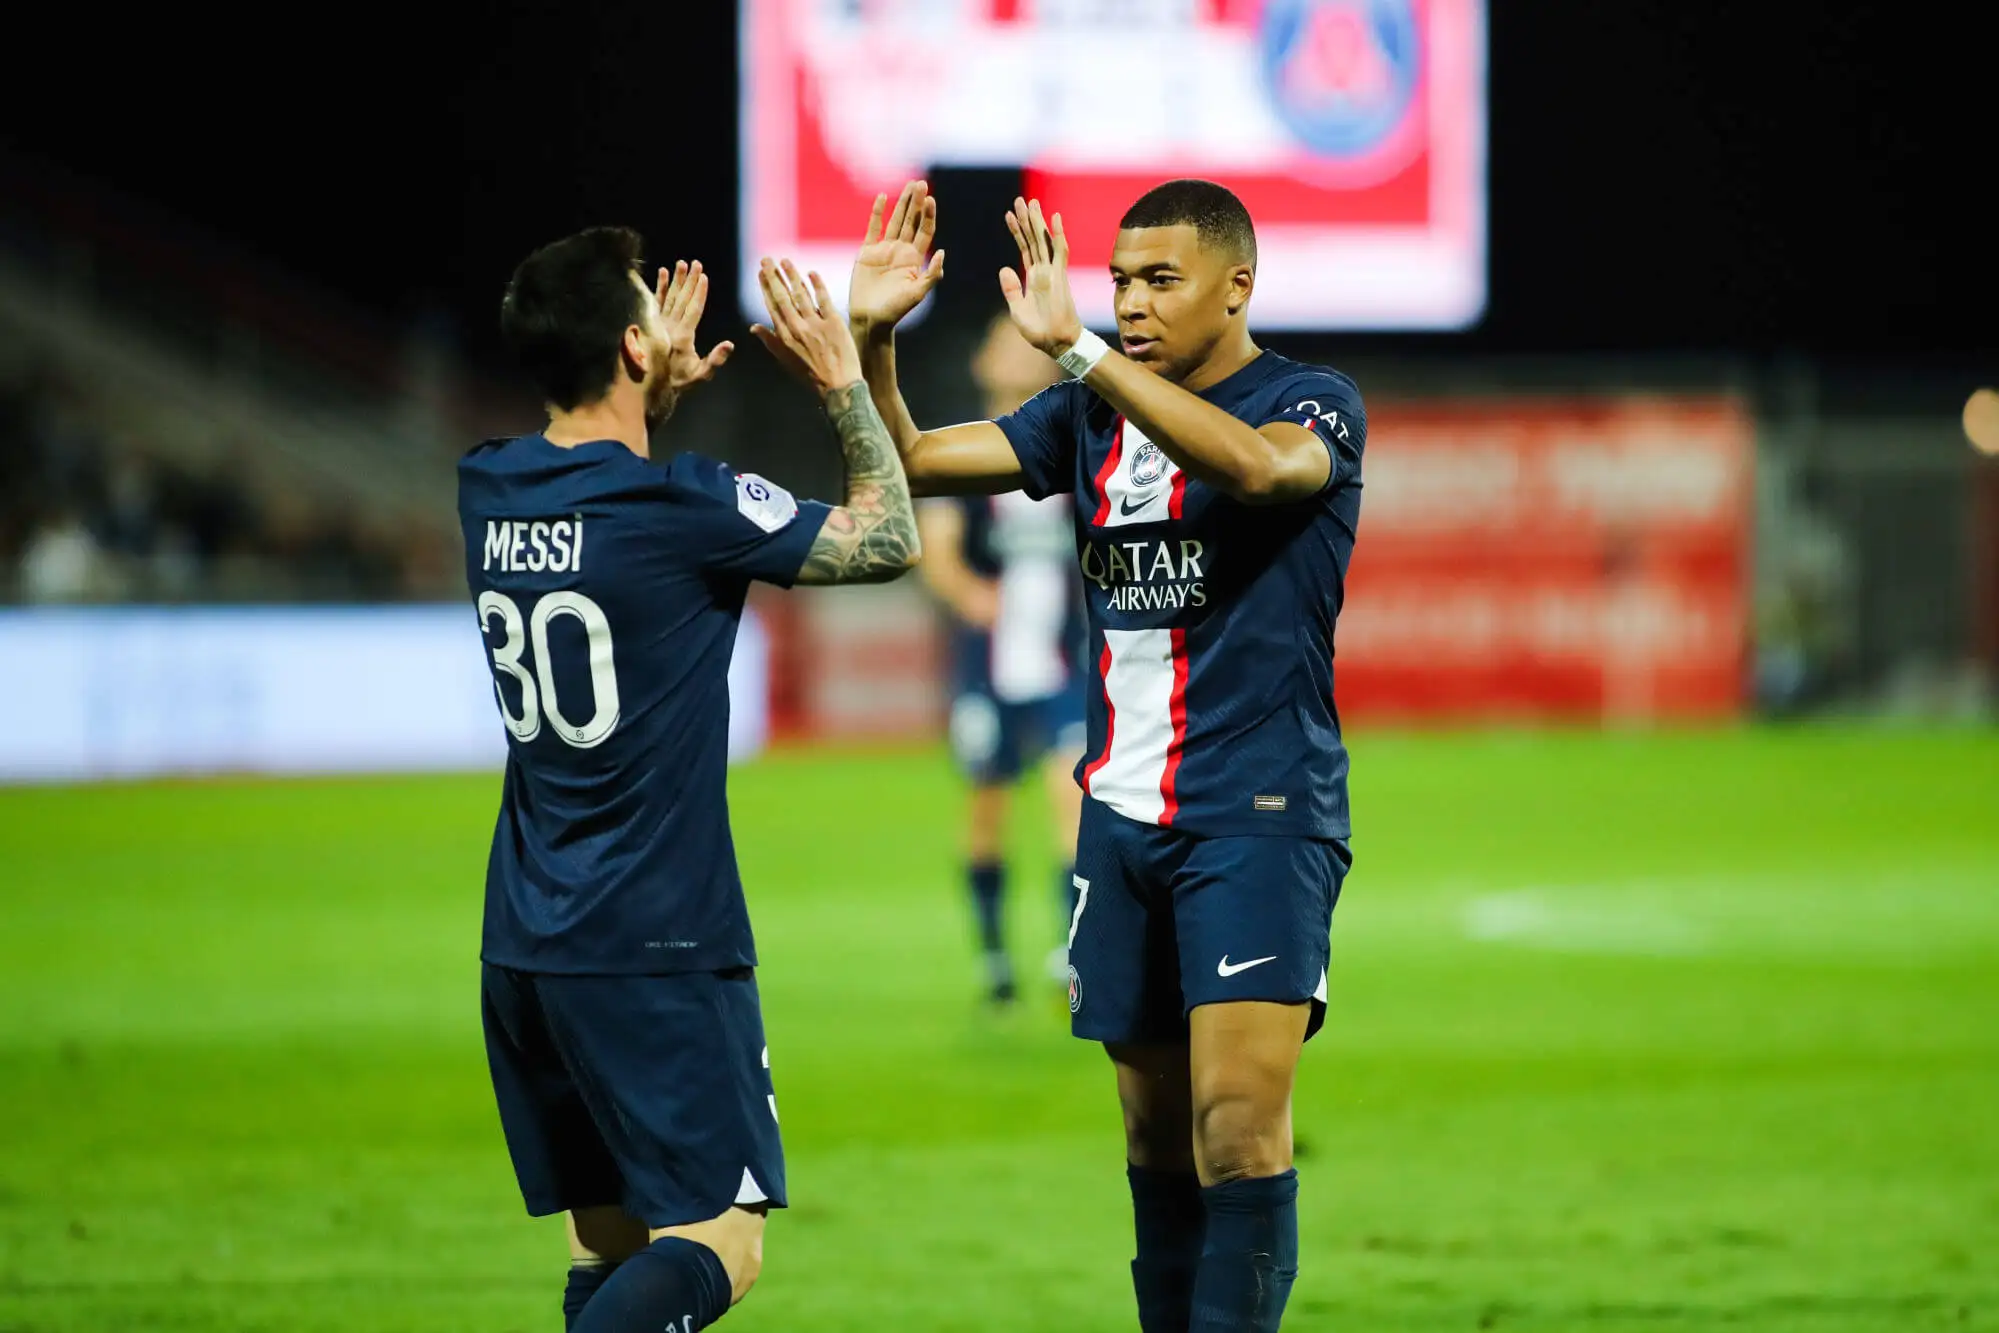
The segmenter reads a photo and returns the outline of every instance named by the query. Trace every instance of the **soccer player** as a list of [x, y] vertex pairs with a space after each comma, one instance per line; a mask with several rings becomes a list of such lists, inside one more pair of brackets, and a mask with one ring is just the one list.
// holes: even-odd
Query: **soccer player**
[[[1082, 795], [1070, 775], [1085, 743], [1081, 589], [1074, 568], [1071, 507], [1065, 494], [1037, 502], [1016, 491], [989, 496], [936, 497], [917, 506], [925, 557], [918, 572], [950, 618], [951, 706], [949, 733], [954, 757], [970, 786], [965, 833], [967, 874], [991, 1000], [1002, 1006], [1014, 1000], [1017, 988], [1002, 926], [1005, 885], [1004, 832], [1009, 792], [1031, 765], [1042, 764], [1062, 866], [1056, 884], [1063, 928], [1074, 911], [1073, 857]], [[992, 416], [1011, 412], [1058, 377], [1058, 368], [1023, 339], [1004, 310], [988, 326], [970, 366]], [[1058, 943], [1048, 961], [1052, 976], [1066, 980], [1066, 947]]]
[[550, 410], [543, 431], [479, 444], [459, 464], [459, 500], [469, 580], [510, 746], [487, 878], [482, 948], [484, 1030], [501, 1124], [529, 1214], [567, 1213], [572, 1259], [563, 1305], [575, 1333], [690, 1333], [719, 1319], [758, 1278], [767, 1210], [786, 1205], [785, 1171], [754, 968], [757, 960], [725, 806], [729, 662], [749, 583], [828, 584], [891, 580], [915, 565], [920, 550], [906, 477], [862, 379], [855, 344], [820, 280], [765, 260], [760, 276], [772, 323], [752, 331], [818, 392], [846, 457], [845, 505], [800, 502], [774, 483], [688, 452], [655, 461], [649, 442], [684, 390], [711, 377], [731, 351], [725, 342], [704, 357], [694, 347], [709, 282], [698, 265], [678, 264], [650, 290], [640, 275], [641, 237], [626, 228], [593, 228], [536, 250], [513, 274], [501, 307], [502, 331]]
[[922, 431], [896, 388], [892, 328], [943, 275], [932, 199], [913, 181], [888, 213], [879, 199], [851, 278], [850, 309], [870, 385], [918, 493], [1072, 494], [1076, 506], [1075, 545], [1087, 596], [1094, 670], [1076, 876], [1079, 898], [1070, 933], [1072, 1031], [1107, 1045], [1122, 1105], [1138, 1246], [1132, 1274], [1144, 1333], [1276, 1330], [1296, 1274], [1298, 1247], [1290, 1101], [1301, 1046], [1323, 1023], [1331, 914], [1350, 864], [1346, 756], [1333, 703], [1333, 638], [1358, 522], [1365, 417], [1359, 392], [1348, 377], [1257, 348], [1247, 324], [1257, 276], [1255, 231], [1240, 200], [1215, 183], [1181, 179], [1151, 189], [1124, 214], [1111, 259], [1119, 348], [1084, 329], [1072, 300], [1062, 220], [1021, 199], [1006, 218], [1022, 261], [999, 276], [1019, 331], [1073, 376], [997, 420]]

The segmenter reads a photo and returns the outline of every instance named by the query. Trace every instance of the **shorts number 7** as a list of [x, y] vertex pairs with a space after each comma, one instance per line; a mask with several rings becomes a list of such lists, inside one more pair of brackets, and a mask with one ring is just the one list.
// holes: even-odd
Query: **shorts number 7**
[[1080, 922], [1087, 903], [1090, 887], [1089, 881], [1081, 877], [1072, 874], [1072, 885], [1078, 889], [1078, 900], [1072, 916], [1068, 940], [1068, 947], [1073, 950]]

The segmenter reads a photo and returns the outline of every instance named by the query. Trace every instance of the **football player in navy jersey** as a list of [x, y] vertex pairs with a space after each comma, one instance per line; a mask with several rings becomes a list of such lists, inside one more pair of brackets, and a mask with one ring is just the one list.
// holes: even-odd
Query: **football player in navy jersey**
[[1302, 1045], [1324, 1021], [1330, 918], [1350, 864], [1346, 755], [1333, 702], [1333, 636], [1357, 530], [1366, 421], [1360, 393], [1347, 376], [1258, 348], [1247, 325], [1256, 283], [1256, 237], [1244, 205], [1219, 184], [1180, 179], [1146, 192], [1122, 218], [1108, 275], [1115, 288], [1117, 348], [1085, 329], [1073, 304], [1062, 220], [1021, 199], [1005, 218], [1021, 256], [999, 279], [1015, 326], [1072, 377], [995, 420], [922, 431], [897, 390], [892, 329], [942, 277], [942, 251], [932, 252], [937, 210], [922, 181], [878, 201], [850, 281], [850, 312], [870, 386], [918, 494], [1005, 492], [1074, 498], [1074, 545], [1089, 610], [1090, 699], [1069, 951], [1072, 1031], [1107, 1046], [1122, 1103], [1136, 1227], [1135, 1292], [1144, 1333], [1276, 1330], [1297, 1270], [1296, 1174], [1292, 1168], [1291, 1093]]
[[712, 376], [731, 349], [694, 350], [708, 283], [698, 264], [660, 270], [656, 289], [640, 277], [640, 237], [626, 228], [595, 228], [541, 248], [516, 269], [502, 302], [502, 331], [550, 410], [542, 431], [479, 444], [459, 464], [459, 502], [470, 591], [484, 635], [509, 748], [487, 876], [482, 947], [484, 1029], [500, 1121], [529, 1214], [568, 1214], [572, 1261], [563, 1303], [568, 1327], [581, 1333], [690, 1333], [719, 1319], [757, 1280], [767, 1209], [786, 1206], [785, 1172], [754, 968], [757, 960], [725, 806], [730, 656], [750, 582], [829, 584], [891, 580], [915, 565], [920, 549], [905, 473], [863, 381], [855, 342], [820, 279], [765, 260], [760, 276], [772, 323], [752, 331], [819, 394], [846, 459], [846, 502], [837, 507], [796, 499], [775, 483], [690, 452], [654, 459], [651, 436], [686, 388]]
[[[1007, 872], [1004, 838], [1009, 792], [1032, 767], [1040, 764], [1045, 776], [1060, 867], [1056, 880], [1059, 940], [1064, 939], [1075, 901], [1073, 866], [1081, 794], [1070, 776], [1086, 736], [1081, 592], [1075, 567], [1069, 498], [1063, 494], [1038, 501], [1013, 490], [997, 494], [929, 498], [917, 507], [924, 553], [919, 575], [949, 618], [950, 694], [949, 740], [954, 759], [970, 786], [965, 829], [966, 874], [991, 1001], [1004, 1006], [1016, 997], [1016, 983], [1003, 927]], [[989, 323], [970, 365], [990, 414], [1012, 412], [1060, 376], [1057, 366], [1024, 341], [1004, 310]], [[1066, 982], [1066, 946], [1058, 942], [1048, 960], [1051, 976]]]

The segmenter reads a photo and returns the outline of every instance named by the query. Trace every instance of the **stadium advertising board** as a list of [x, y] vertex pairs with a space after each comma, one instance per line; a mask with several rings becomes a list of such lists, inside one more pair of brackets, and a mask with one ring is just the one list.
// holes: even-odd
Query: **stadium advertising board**
[[1522, 716], [1588, 719], [1724, 717], [1743, 706], [1749, 649], [1748, 563], [1752, 516], [1753, 427], [1748, 413], [1730, 399], [1644, 399], [1593, 402], [1504, 400], [1436, 405], [1372, 404], [1360, 534], [1337, 638], [1337, 694], [1343, 717]]
[[848, 271], [873, 196], [942, 167], [1019, 169], [1026, 190], [1065, 218], [1081, 316], [1100, 329], [1113, 323], [1106, 267], [1118, 217], [1139, 193], [1167, 177], [1200, 176], [1226, 183], [1243, 198], [1260, 228], [1258, 326], [1273, 330], [1460, 329], [1476, 321], [1486, 305], [1484, 0], [744, 0], [741, 9], [741, 298], [753, 318], [763, 317], [756, 276], [759, 255], [789, 255], [831, 277]]
[[[491, 664], [480, 651], [476, 617], [469, 605], [335, 608], [136, 608], [11, 610], [0, 613], [0, 660], [9, 693], [31, 702], [0, 735], [0, 781], [31, 783], [181, 774], [497, 770], [507, 752]], [[747, 614], [730, 668], [730, 756], [743, 759], [761, 749], [767, 728], [766, 643], [760, 622]]]
[[[1371, 403], [1359, 539], [1336, 637], [1336, 701], [1347, 722], [1471, 722], [1515, 719], [1585, 723], [1730, 717], [1747, 703], [1754, 426], [1745, 407], [1721, 397], [1494, 399]], [[938, 618], [915, 579], [881, 587], [763, 599], [773, 638], [774, 731], [798, 740], [912, 739], [939, 735], [945, 711]]]

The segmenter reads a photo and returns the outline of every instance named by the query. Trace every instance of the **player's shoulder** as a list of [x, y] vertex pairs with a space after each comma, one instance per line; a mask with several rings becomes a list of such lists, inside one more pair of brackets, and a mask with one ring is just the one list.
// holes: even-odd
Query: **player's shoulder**
[[1092, 407], [1103, 403], [1102, 399], [1080, 379], [1062, 379], [1038, 391], [1021, 406], [1020, 412], [1036, 414], [1048, 419], [1072, 422], [1080, 420]]
[[1336, 402], [1352, 414], [1363, 413], [1363, 395], [1353, 377], [1330, 366], [1294, 360], [1266, 350], [1264, 356], [1273, 358], [1264, 386], [1265, 394], [1289, 407], [1292, 402], [1312, 398]]
[[756, 473], [738, 470], [726, 462], [693, 452], [682, 452], [669, 459], [662, 471], [665, 483], [673, 496], [690, 503], [732, 509], [767, 531], [775, 531], [796, 517], [799, 507], [796, 499], [787, 489]]
[[625, 480], [642, 480], [648, 467], [647, 461], [617, 440], [596, 440], [569, 446], [557, 446], [539, 432], [483, 439], [469, 448], [458, 461], [460, 474], [481, 473], [527, 478], [593, 473], [615, 476]]
[[658, 470], [623, 444], [613, 440], [592, 441], [572, 446], [557, 446], [538, 433], [485, 439], [470, 448], [457, 463], [461, 501], [506, 509], [531, 509], [551, 504], [613, 504], [623, 500], [649, 500], [656, 495]]
[[664, 485], [671, 491], [684, 494], [691, 499], [706, 499], [727, 503], [733, 496], [735, 471], [721, 460], [697, 453], [683, 451], [666, 460], [661, 470]]
[[472, 445], [459, 458], [457, 468], [460, 478], [467, 479], [500, 471], [512, 463], [520, 451], [524, 443], [534, 437], [526, 435], [487, 437]]
[[553, 448], [534, 433], [485, 438], [470, 447], [458, 460], [457, 471], [461, 503], [489, 506], [508, 503], [523, 491], [544, 483], [554, 474], [558, 461]]

